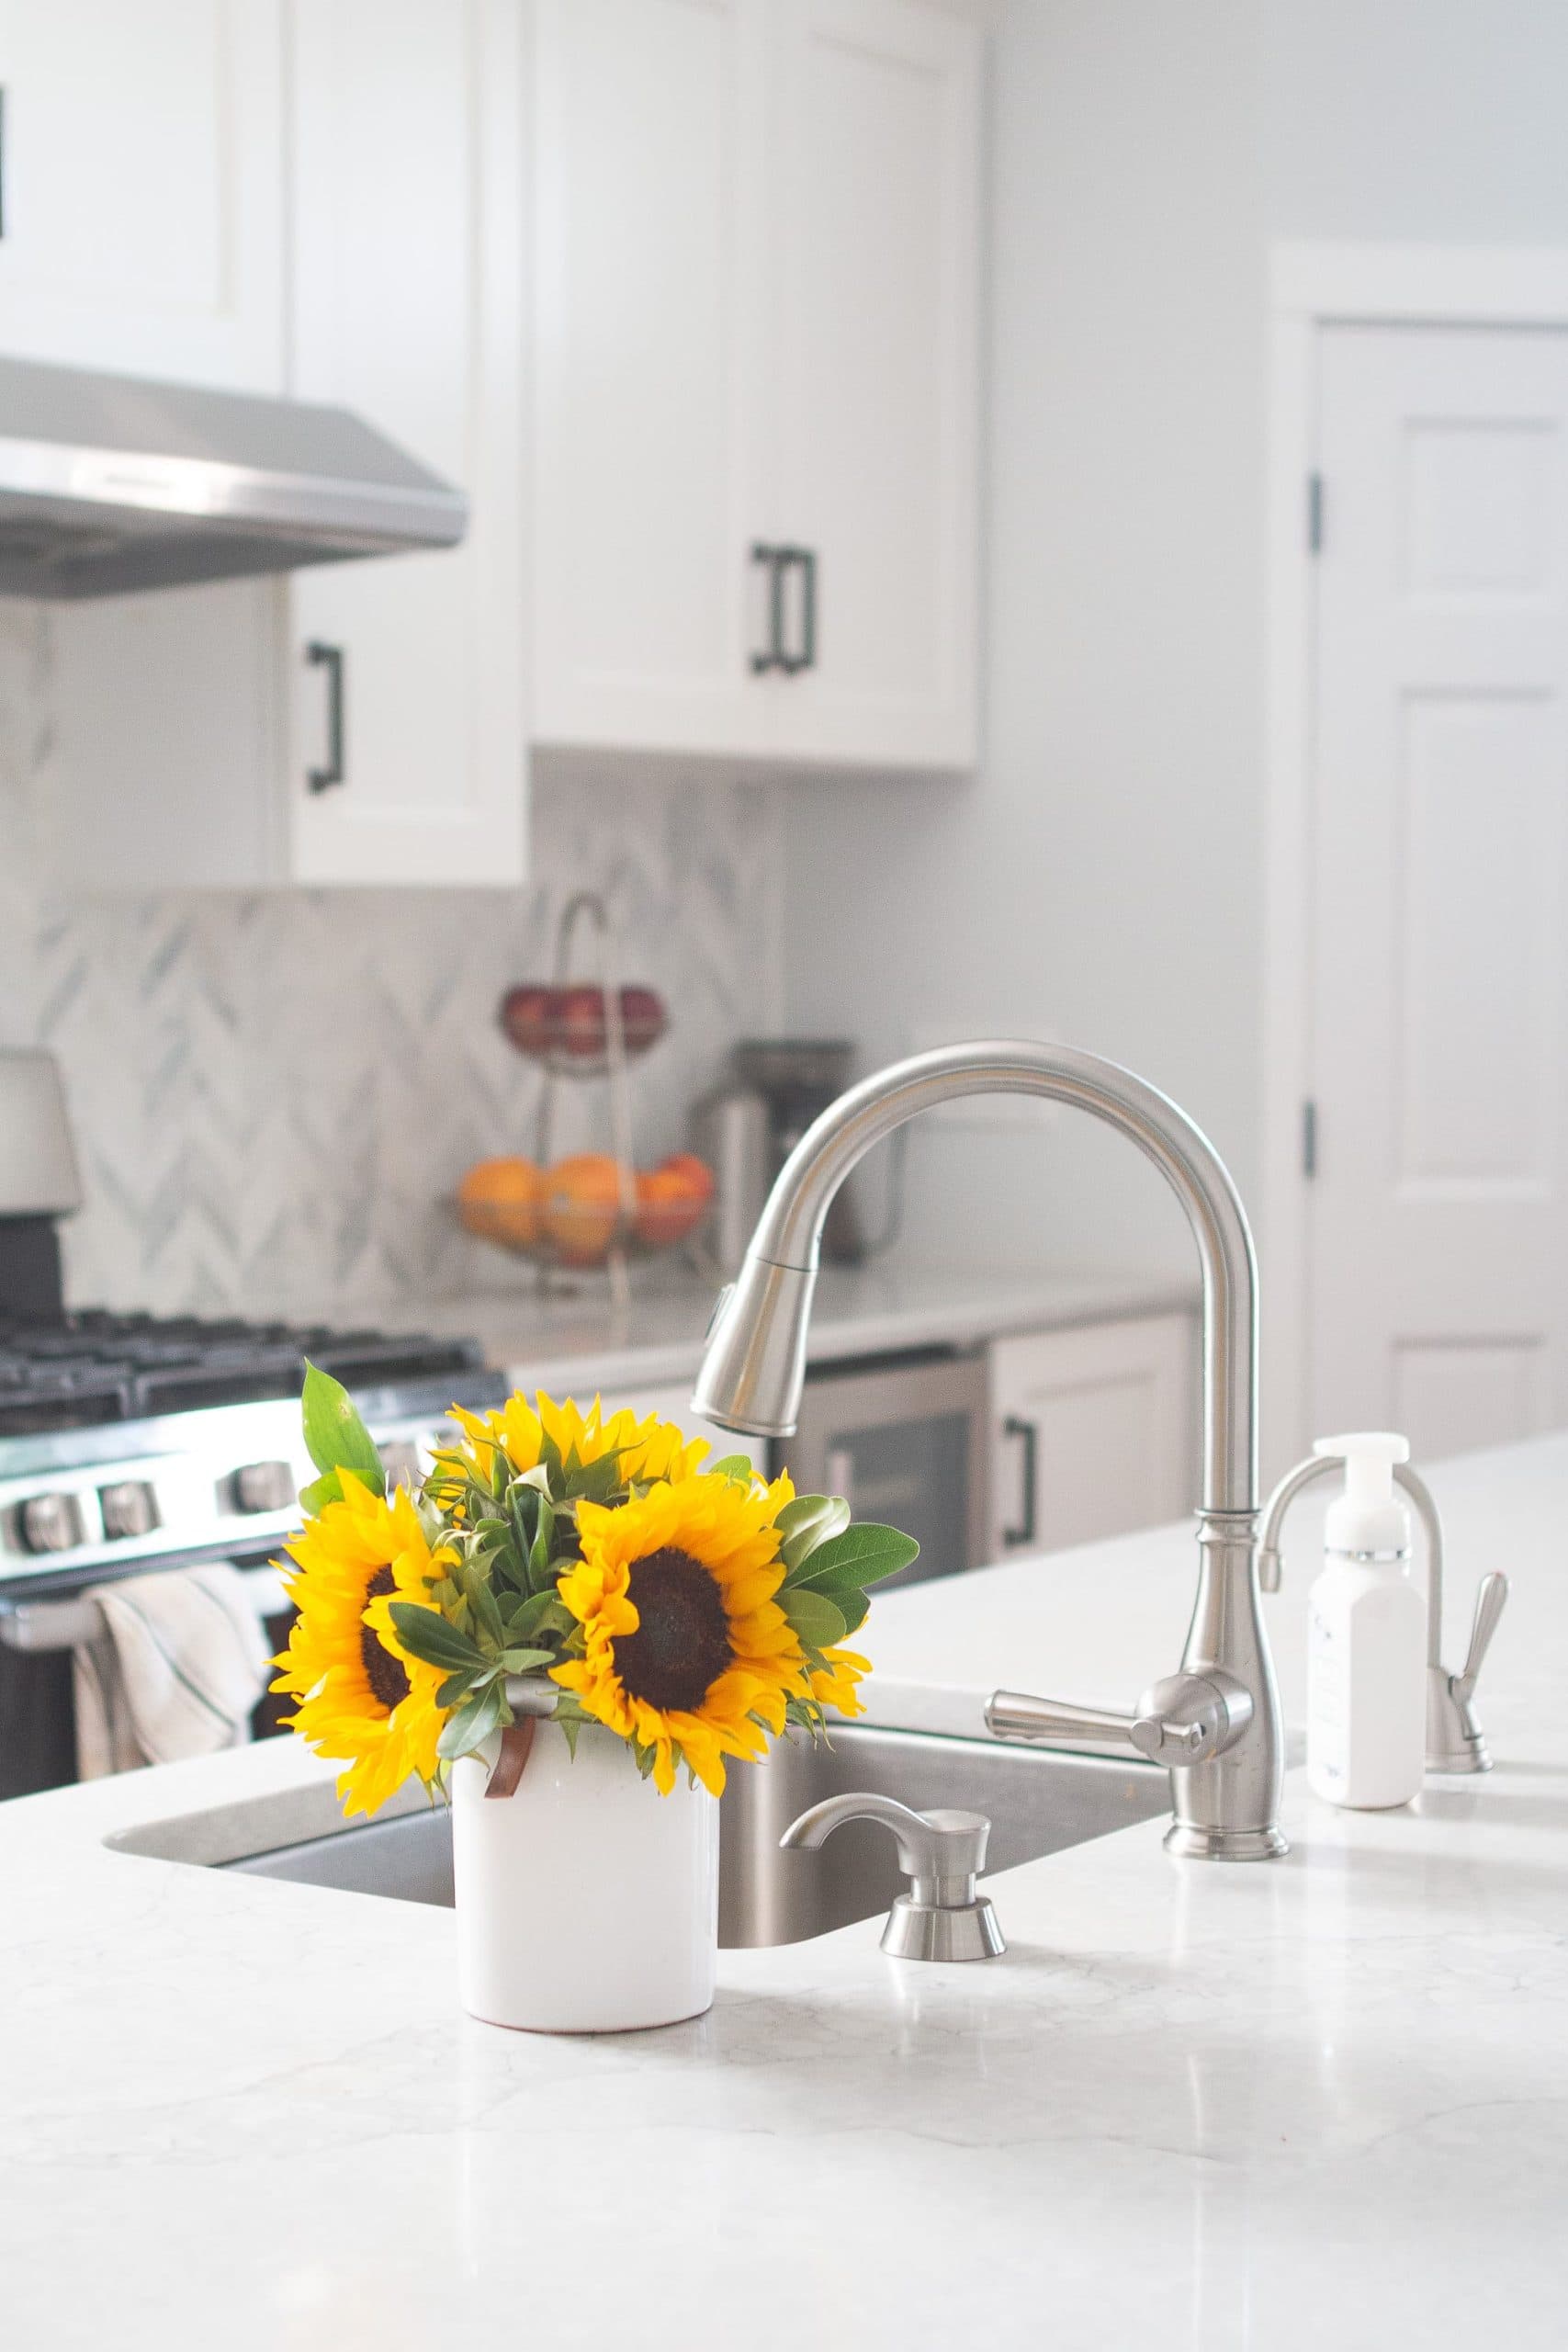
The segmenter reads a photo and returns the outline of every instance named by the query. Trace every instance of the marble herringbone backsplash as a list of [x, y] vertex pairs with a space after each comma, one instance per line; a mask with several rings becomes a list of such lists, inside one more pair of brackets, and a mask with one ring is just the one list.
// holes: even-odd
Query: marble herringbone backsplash
[[[543, 782], [535, 789], [533, 885], [516, 893], [349, 891], [79, 899], [46, 884], [31, 848], [43, 726], [43, 623], [26, 607], [0, 605], [0, 1043], [41, 1042], [62, 1059], [89, 1202], [66, 1230], [72, 1300], [153, 1308], [350, 1314], [494, 1278], [499, 1261], [456, 1229], [442, 1204], [466, 1164], [493, 1151], [531, 1148], [538, 1075], [500, 1038], [493, 1014], [507, 984], [547, 973], [555, 916], [576, 888], [605, 890], [621, 933], [624, 977], [658, 987], [671, 1008], [672, 1032], [637, 1069], [635, 1102], [639, 1159], [655, 1158], [682, 1140], [686, 1103], [709, 1082], [735, 1035], [776, 1023], [777, 866], [771, 801], [764, 788], [688, 783]], [[574, 1089], [557, 1148], [607, 1139], [601, 1090]]]

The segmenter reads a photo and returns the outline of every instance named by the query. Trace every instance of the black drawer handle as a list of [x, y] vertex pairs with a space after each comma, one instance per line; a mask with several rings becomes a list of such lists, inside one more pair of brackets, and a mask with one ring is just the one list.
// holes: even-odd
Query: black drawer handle
[[345, 656], [342, 646], [312, 640], [306, 646], [306, 659], [310, 664], [325, 668], [327, 674], [327, 719], [328, 751], [326, 766], [310, 768], [307, 775], [308, 788], [315, 795], [346, 782], [345, 752], [344, 694]]
[[1023, 1446], [1021, 1462], [1022, 1517], [1019, 1527], [1002, 1529], [1001, 1537], [1004, 1545], [1010, 1547], [1035, 1542], [1037, 1521], [1036, 1500], [1038, 1424], [1010, 1415], [1002, 1423], [1005, 1437], [1021, 1439]]
[[750, 560], [755, 564], [766, 564], [769, 568], [769, 639], [766, 650], [750, 654], [750, 666], [753, 673], [759, 674], [788, 666], [783, 648], [784, 616], [784, 573], [787, 550], [768, 543], [756, 542], [750, 549]]

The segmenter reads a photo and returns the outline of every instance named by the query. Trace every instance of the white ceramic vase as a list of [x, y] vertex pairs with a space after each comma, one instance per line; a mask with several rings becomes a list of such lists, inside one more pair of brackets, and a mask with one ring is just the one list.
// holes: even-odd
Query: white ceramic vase
[[489, 1766], [477, 1756], [457, 1759], [451, 1775], [460, 1996], [468, 2012], [493, 2024], [542, 2032], [603, 2032], [657, 2027], [697, 2016], [711, 2006], [716, 1973], [719, 1806], [702, 1787], [689, 1788], [683, 1771], [667, 1798], [639, 1777], [629, 1747], [599, 1726], [583, 1726], [573, 1759], [559, 1727], [540, 1724], [522, 1779], [510, 1797], [486, 1797]]

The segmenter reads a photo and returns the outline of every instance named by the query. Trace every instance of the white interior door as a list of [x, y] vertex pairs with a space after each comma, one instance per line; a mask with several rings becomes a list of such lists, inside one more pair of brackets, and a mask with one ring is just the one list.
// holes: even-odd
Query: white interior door
[[[782, 0], [775, 12], [777, 157], [772, 220], [777, 281], [776, 366], [779, 463], [775, 534], [807, 551], [817, 568], [814, 661], [779, 686], [780, 748], [805, 757], [961, 768], [975, 760], [978, 172], [981, 36], [975, 26], [908, 0]], [[798, 647], [804, 623], [792, 610], [789, 640]]]
[[1318, 414], [1326, 519], [1318, 577], [1312, 1019], [1319, 1165], [1310, 1193], [1311, 1390], [1315, 1428], [1388, 1425], [1406, 1431], [1418, 1456], [1519, 1437], [1568, 1418], [1568, 334], [1538, 331], [1343, 327], [1322, 334]]
[[282, 390], [284, 131], [281, 112], [281, 0], [0, 0], [0, 346], [6, 355], [266, 391]]
[[536, 9], [536, 100], [534, 587], [536, 736], [542, 741], [717, 752], [765, 751], [771, 735], [773, 683], [752, 673], [751, 651], [765, 644], [765, 575], [750, 550], [766, 533], [761, 481], [767, 430], [766, 296], [760, 262], [766, 163], [763, 0], [540, 0]]

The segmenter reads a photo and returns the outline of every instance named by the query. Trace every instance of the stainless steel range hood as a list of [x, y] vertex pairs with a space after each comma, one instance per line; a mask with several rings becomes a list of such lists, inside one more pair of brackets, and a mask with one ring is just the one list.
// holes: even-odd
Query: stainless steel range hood
[[0, 594], [43, 599], [83, 599], [456, 544], [468, 524], [466, 498], [346, 410], [0, 358]]

